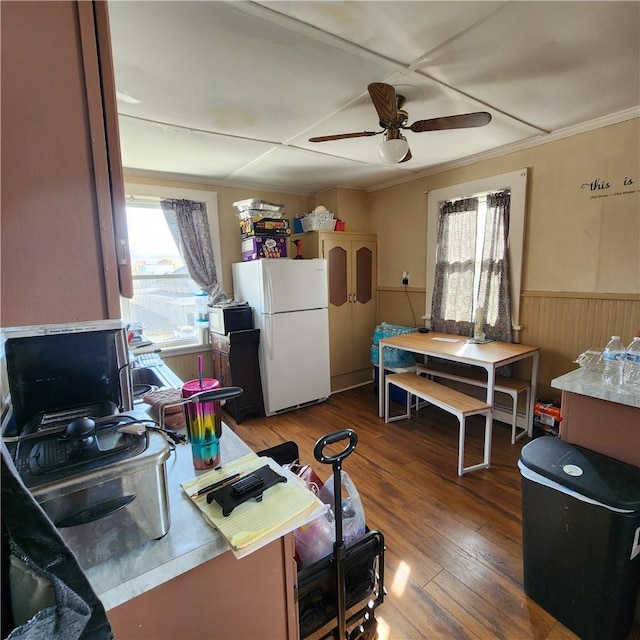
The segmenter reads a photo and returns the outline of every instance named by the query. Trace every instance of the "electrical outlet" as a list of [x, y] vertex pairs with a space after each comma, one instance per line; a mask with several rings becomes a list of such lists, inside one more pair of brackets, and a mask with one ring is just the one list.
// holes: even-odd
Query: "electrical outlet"
[[405, 286], [409, 285], [409, 272], [407, 271], [403, 271], [402, 278], [402, 284]]

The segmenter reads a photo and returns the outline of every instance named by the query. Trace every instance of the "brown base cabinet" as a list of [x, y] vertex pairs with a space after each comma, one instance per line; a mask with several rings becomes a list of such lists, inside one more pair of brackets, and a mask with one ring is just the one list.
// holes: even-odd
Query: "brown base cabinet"
[[640, 408], [568, 391], [562, 390], [562, 413], [563, 419], [560, 425], [560, 439], [572, 444], [584, 447], [631, 465], [640, 467]]
[[259, 638], [286, 639], [299, 638], [295, 596], [296, 574], [293, 534], [288, 534], [240, 560], [229, 551], [210, 560], [108, 611], [107, 615], [116, 638], [131, 640], [219, 639], [224, 640]]
[[377, 234], [346, 232], [324, 232], [320, 231], [293, 235], [290, 240], [302, 240], [302, 254], [304, 258], [326, 258], [328, 266], [330, 357], [331, 389], [335, 391], [371, 380], [371, 359], [370, 350], [377, 317]]
[[210, 332], [213, 358], [213, 377], [220, 380], [222, 386], [239, 386], [245, 391], [241, 396], [226, 401], [225, 410], [239, 423], [247, 416], [251, 415], [264, 416], [264, 408], [258, 354], [260, 333], [258, 329], [230, 332], [227, 336]]

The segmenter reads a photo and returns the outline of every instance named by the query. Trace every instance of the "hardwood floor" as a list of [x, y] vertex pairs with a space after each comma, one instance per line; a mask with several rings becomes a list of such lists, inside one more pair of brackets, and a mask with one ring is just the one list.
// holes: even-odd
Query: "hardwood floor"
[[[312, 447], [320, 436], [345, 428], [355, 429], [359, 440], [356, 450], [342, 465], [355, 482], [364, 504], [368, 527], [381, 530], [385, 537], [385, 584], [388, 595], [376, 613], [380, 640], [436, 638], [482, 638], [570, 640], [578, 637], [523, 593], [520, 474], [516, 463], [526, 438], [511, 446], [509, 425], [494, 423], [491, 467], [458, 478], [456, 471], [458, 420], [430, 406], [422, 409], [410, 419], [387, 424], [377, 416], [377, 398], [371, 385], [333, 395], [327, 402], [269, 418], [250, 418], [238, 426], [229, 415], [226, 423], [256, 451], [291, 439], [299, 445], [301, 462], [311, 465], [323, 481], [329, 477], [331, 468], [314, 460]], [[483, 418], [469, 418], [466, 465], [482, 459]], [[640, 630], [635, 626], [630, 638], [640, 639]]]

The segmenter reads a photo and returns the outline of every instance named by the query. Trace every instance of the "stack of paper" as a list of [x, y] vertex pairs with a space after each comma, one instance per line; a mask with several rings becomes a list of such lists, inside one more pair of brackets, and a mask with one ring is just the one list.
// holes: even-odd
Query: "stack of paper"
[[[229, 544], [236, 557], [241, 558], [323, 514], [327, 508], [304, 484], [299, 478], [270, 459], [250, 454], [217, 470], [213, 470], [183, 483], [182, 488], [200, 510], [207, 521], [220, 531]], [[234, 475], [249, 473], [265, 465], [269, 465], [274, 471], [287, 478], [287, 482], [275, 485], [265, 490], [261, 502], [252, 499], [235, 507], [229, 516], [223, 516], [221, 507], [214, 501], [207, 503], [206, 494], [193, 495], [205, 487]]]

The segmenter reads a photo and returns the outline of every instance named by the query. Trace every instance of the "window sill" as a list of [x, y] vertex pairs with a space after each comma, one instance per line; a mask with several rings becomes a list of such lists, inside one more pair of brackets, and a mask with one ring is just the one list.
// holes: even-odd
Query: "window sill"
[[211, 351], [211, 344], [195, 344], [191, 344], [168, 346], [157, 346], [160, 350], [160, 356], [162, 357], [166, 356], [169, 357], [183, 355], [194, 354]]

